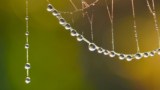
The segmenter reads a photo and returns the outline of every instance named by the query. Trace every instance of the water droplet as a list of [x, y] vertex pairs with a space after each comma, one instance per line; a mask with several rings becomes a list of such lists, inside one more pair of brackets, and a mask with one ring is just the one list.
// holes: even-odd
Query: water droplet
[[78, 34], [76, 30], [72, 29], [71, 32], [71, 36], [77, 36]]
[[51, 12], [52, 10], [53, 12], [53, 6], [50, 4], [48, 4], [47, 11]]
[[158, 55], [160, 55], [160, 49], [157, 50]]
[[109, 55], [110, 52], [107, 50], [106, 50], [102, 53], [105, 55]]
[[29, 48], [29, 44], [26, 44], [25, 47], [27, 50]]
[[30, 67], [30, 63], [26, 63], [25, 68], [26, 69], [30, 69], [31, 65]]
[[122, 54], [120, 54], [119, 57], [120, 60], [124, 60], [126, 57], [126, 55]]
[[91, 51], [95, 51], [96, 49], [96, 45], [94, 43], [90, 43], [89, 46], [89, 50]]
[[26, 15], [25, 20], [28, 21], [29, 19], [28, 15], [27, 17]]
[[152, 56], [152, 58], [155, 54], [152, 50], [149, 54], [149, 56]]
[[59, 22], [61, 25], [65, 25], [66, 23], [66, 22], [64, 18], [61, 18], [60, 17]]
[[136, 54], [135, 55], [135, 59], [141, 59], [142, 58], [142, 54], [138, 53]]
[[104, 49], [100, 47], [97, 49], [98, 53], [103, 53], [104, 51]]
[[52, 13], [52, 15], [56, 16], [61, 14], [56, 10], [53, 10]]
[[78, 35], [77, 37], [77, 41], [82, 41], [84, 37], [82, 35]]
[[67, 30], [71, 29], [71, 25], [67, 23], [65, 26], [66, 31]]
[[25, 34], [27, 37], [29, 34], [28, 30]]
[[25, 83], [28, 84], [32, 81], [31, 80], [30, 77], [26, 77]]
[[149, 57], [149, 53], [145, 52], [144, 55], [145, 58]]
[[115, 57], [116, 55], [117, 54], [113, 51], [112, 50], [109, 54], [110, 57]]
[[56, 18], [59, 19], [63, 17], [59, 14], [60, 15], [56, 15]]
[[126, 57], [127, 62], [128, 61], [132, 61], [133, 57], [134, 56], [128, 55]]

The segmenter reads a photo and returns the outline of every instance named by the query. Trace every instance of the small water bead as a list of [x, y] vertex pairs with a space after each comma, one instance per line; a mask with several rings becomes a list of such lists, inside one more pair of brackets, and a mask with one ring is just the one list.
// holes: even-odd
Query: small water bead
[[89, 50], [91, 51], [95, 51], [96, 49], [96, 45], [94, 43], [90, 43], [89, 46]]
[[31, 80], [30, 77], [26, 77], [25, 83], [28, 84], [32, 81]]
[[57, 11], [57, 10], [53, 10], [52, 13], [52, 15], [57, 16], [61, 14]]
[[65, 25], [66, 23], [66, 22], [64, 18], [61, 18], [60, 17], [59, 22], [61, 25]]
[[28, 15], [27, 17], [26, 15], [25, 20], [28, 21], [29, 19]]
[[109, 55], [110, 52], [107, 50], [106, 50], [102, 53], [105, 55]]
[[52, 10], [53, 12], [53, 6], [50, 4], [48, 4], [47, 11], [51, 12]]
[[26, 44], [25, 47], [27, 50], [29, 48], [29, 44]]
[[98, 53], [103, 53], [105, 50], [102, 48], [100, 47], [97, 49]]
[[63, 17], [59, 14], [60, 15], [56, 15], [56, 18], [59, 19]]
[[117, 54], [113, 51], [112, 50], [109, 54], [110, 57], [115, 57], [116, 55]]
[[29, 34], [28, 30], [25, 34], [27, 37]]
[[132, 55], [127, 55], [126, 58], [127, 61], [132, 61], [133, 57]]
[[153, 57], [155, 55], [154, 51], [151, 51], [149, 54], [149, 56]]
[[71, 36], [77, 36], [78, 34], [76, 30], [72, 29], [71, 32]]
[[66, 31], [67, 30], [71, 29], [71, 25], [67, 23], [65, 26]]
[[145, 59], [146, 58], [149, 57], [149, 53], [147, 52], [146, 51], [143, 55]]
[[120, 54], [119, 57], [120, 60], [124, 60], [126, 57], [126, 55], [122, 54]]
[[136, 53], [138, 54], [135, 54], [134, 58], [135, 56], [135, 59], [141, 59], [142, 58], [142, 54], [140, 53]]
[[26, 69], [30, 69], [31, 65], [30, 67], [30, 63], [26, 63], [25, 68]]
[[82, 41], [84, 37], [82, 36], [84, 35], [78, 35], [77, 37], [77, 41]]
[[160, 49], [157, 50], [158, 55], [160, 55]]

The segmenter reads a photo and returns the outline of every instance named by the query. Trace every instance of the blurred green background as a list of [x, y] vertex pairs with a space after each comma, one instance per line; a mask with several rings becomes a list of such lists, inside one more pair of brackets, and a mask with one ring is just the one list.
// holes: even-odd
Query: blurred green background
[[[29, 0], [29, 14], [30, 18], [29, 23], [30, 38], [29, 36], [30, 48], [29, 55], [31, 66], [31, 82], [28, 86], [24, 83], [26, 72], [24, 69], [25, 61], [25, 51], [24, 47], [25, 41], [25, 0], [1, 0], [0, 3], [0, 71], [0, 90], [160, 90], [160, 59], [159, 61], [160, 56], [151, 57], [147, 59], [143, 59], [136, 61], [129, 62], [125, 61], [121, 61], [116, 58], [110, 58], [106, 56], [101, 55], [94, 52], [89, 52], [87, 44], [78, 42], [66, 31], [64, 29], [52, 15], [46, 11], [47, 4], [46, 0]], [[116, 51], [120, 52], [131, 53], [136, 53], [136, 46], [134, 37], [133, 24], [130, 0], [115, 0], [115, 43]], [[145, 0], [135, 0], [136, 6], [137, 21], [139, 40], [140, 44], [140, 48], [142, 52], [152, 50], [158, 47], [157, 42], [157, 36], [154, 26], [153, 19], [147, 8]], [[98, 45], [110, 50], [111, 50], [111, 39], [110, 24], [107, 18], [108, 18], [105, 8], [104, 0], [100, 0], [100, 2], [93, 8], [95, 17], [94, 22], [94, 41]], [[90, 41], [90, 32], [89, 25], [86, 19], [82, 19], [78, 14], [74, 16], [75, 23], [70, 23], [80, 32], [84, 32], [84, 34]], [[73, 8], [69, 2], [69, 0], [52, 0], [51, 3], [59, 10], [64, 11], [73, 10]], [[156, 0], [156, 8], [159, 21], [160, 19], [159, 17], [160, 13], [160, 1]], [[71, 16], [64, 15], [64, 17], [71, 21]], [[79, 6], [78, 1], [75, 0], [76, 5]], [[88, 0], [88, 2], [92, 2], [94, 0]]]

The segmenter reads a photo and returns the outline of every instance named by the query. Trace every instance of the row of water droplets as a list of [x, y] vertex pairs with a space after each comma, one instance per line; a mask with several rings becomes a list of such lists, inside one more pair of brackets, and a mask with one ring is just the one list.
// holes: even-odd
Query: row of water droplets
[[25, 48], [26, 50], [26, 62], [25, 66], [26, 72], [26, 76], [25, 83], [28, 84], [32, 81], [31, 80], [29, 76], [29, 70], [31, 66], [30, 67], [29, 58], [29, 28], [27, 27], [29, 27], [28, 23], [29, 25], [29, 21], [28, 8], [28, 0], [26, 0], [26, 15], [25, 19], [26, 23], [26, 34], [25, 32], [26, 40]]
[[76, 30], [72, 28], [70, 24], [68, 23], [67, 22], [61, 15], [61, 13], [57, 10], [50, 4], [48, 4], [47, 11], [52, 13], [54, 17], [55, 16], [59, 21], [59, 24], [63, 26], [66, 30], [70, 31], [72, 37], [73, 36], [77, 38], [77, 41], [83, 41], [87, 43], [88, 45], [89, 50], [93, 52], [93, 51], [97, 51], [97, 53], [110, 56], [112, 58], [118, 56], [119, 59], [122, 60], [132, 61], [134, 59], [138, 60], [144, 57], [145, 58], [156, 56], [154, 55], [156, 54], [160, 55], [160, 49], [157, 49], [150, 51], [142, 53], [130, 54], [117, 53], [117, 52], [104, 49], [103, 48], [98, 46], [94, 43], [87, 40], [83, 35], [79, 34]]

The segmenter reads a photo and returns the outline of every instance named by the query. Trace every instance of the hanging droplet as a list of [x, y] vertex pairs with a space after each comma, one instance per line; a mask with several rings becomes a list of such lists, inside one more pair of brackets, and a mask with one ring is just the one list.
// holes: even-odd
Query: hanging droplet
[[104, 51], [104, 49], [100, 47], [97, 49], [98, 53], [103, 53]]
[[59, 19], [63, 17], [59, 14], [60, 15], [56, 15], [56, 18]]
[[30, 69], [31, 65], [30, 67], [30, 63], [26, 63], [25, 68], [26, 69]]
[[155, 54], [152, 50], [149, 54], [149, 56], [152, 56], [152, 58]]
[[77, 36], [78, 34], [76, 30], [72, 29], [71, 32], [71, 36]]
[[28, 84], [32, 81], [31, 80], [30, 77], [26, 77], [25, 83]]
[[89, 46], [89, 50], [91, 51], [95, 51], [96, 49], [96, 45], [94, 43], [90, 43]]
[[112, 50], [109, 54], [110, 57], [115, 57], [116, 55], [117, 54], [113, 51]]
[[138, 53], [136, 54], [135, 55], [135, 59], [141, 59], [142, 58], [142, 54]]
[[105, 55], [109, 55], [110, 52], [108, 50], [104, 50], [103, 54]]
[[27, 22], [29, 20], [29, 16], [26, 16], [25, 19]]
[[53, 6], [50, 4], [48, 4], [47, 11], [51, 12], [52, 10], [53, 12]]
[[26, 44], [25, 47], [27, 50], [29, 48], [29, 44]]
[[60, 17], [59, 22], [61, 25], [65, 25], [66, 23], [66, 22], [64, 18], [61, 18]]
[[29, 34], [28, 30], [25, 34], [27, 37]]
[[126, 57], [126, 55], [122, 54], [120, 54], [119, 57], [120, 60], [124, 60]]
[[157, 50], [158, 55], [160, 55], [160, 49]]
[[65, 26], [66, 31], [67, 30], [71, 29], [71, 25], [67, 23]]
[[77, 37], [77, 41], [82, 41], [84, 37], [82, 35], [78, 35]]
[[52, 13], [52, 15], [56, 16], [61, 14], [56, 10], [53, 10]]
[[131, 55], [127, 55], [126, 58], [127, 61], [132, 61], [133, 57]]
[[146, 52], [143, 54], [144, 58], [145, 58], [149, 57], [149, 53]]

